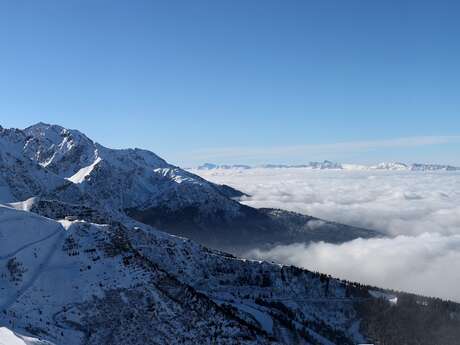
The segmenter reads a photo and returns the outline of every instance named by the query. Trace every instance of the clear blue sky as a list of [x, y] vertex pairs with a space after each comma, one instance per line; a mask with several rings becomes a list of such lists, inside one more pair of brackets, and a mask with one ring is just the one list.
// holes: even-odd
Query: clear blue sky
[[141, 147], [153, 150], [174, 163], [189, 165], [204, 161], [253, 163], [268, 162], [298, 163], [320, 159], [367, 163], [388, 160], [422, 161], [460, 164], [460, 1], [387, 0], [337, 1], [281, 0], [207, 0], [160, 1], [70, 0], [41, 1], [6, 0], [0, 2], [0, 124], [6, 127], [23, 127], [38, 121], [56, 123], [81, 130], [100, 143], [114, 147]]

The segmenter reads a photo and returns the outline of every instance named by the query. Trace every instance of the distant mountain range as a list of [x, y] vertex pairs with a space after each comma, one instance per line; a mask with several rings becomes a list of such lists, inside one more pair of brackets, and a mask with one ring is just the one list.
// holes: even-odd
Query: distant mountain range
[[438, 164], [425, 164], [417, 163], [409, 164], [398, 162], [385, 162], [375, 165], [342, 164], [326, 160], [322, 162], [310, 162], [306, 164], [295, 165], [275, 164], [265, 164], [252, 166], [248, 165], [236, 164], [234, 165], [206, 163], [195, 168], [188, 169], [190, 170], [211, 170], [222, 169], [226, 170], [231, 169], [239, 169], [246, 170], [244, 169], [267, 168], [267, 169], [274, 168], [301, 168], [317, 170], [324, 170], [328, 169], [341, 170], [389, 170], [412, 171], [460, 171], [460, 167]]
[[[349, 345], [361, 343], [423, 345], [456, 345], [460, 336], [460, 304], [338, 280], [326, 275], [272, 263], [240, 259], [230, 254], [202, 246], [192, 239], [237, 253], [243, 249], [284, 243], [318, 241], [343, 242], [354, 238], [380, 236], [379, 232], [351, 227], [281, 210], [252, 208], [242, 205], [236, 200], [242, 193], [230, 187], [213, 184], [191, 173], [171, 165], [151, 152], [139, 149], [113, 150], [95, 143], [80, 132], [53, 125], [41, 123], [22, 130], [0, 128], [0, 343], [28, 345], [114, 345], [181, 344], [256, 345], [260, 344]], [[170, 234], [187, 235], [188, 239]]]

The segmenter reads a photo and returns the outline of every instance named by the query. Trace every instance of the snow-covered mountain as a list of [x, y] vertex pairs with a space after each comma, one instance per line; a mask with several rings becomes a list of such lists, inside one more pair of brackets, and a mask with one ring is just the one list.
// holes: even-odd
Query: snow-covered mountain
[[350, 227], [280, 210], [249, 208], [233, 200], [243, 194], [231, 187], [217, 185], [172, 165], [150, 152], [142, 150], [112, 150], [95, 143], [80, 132], [41, 123], [23, 130], [0, 128], [0, 343], [30, 345], [253, 344], [352, 344], [370, 342], [391, 344], [455, 344], [460, 335], [460, 306], [454, 303], [373, 288], [339, 280], [318, 273], [269, 263], [239, 259], [223, 252], [209, 249], [195, 242], [159, 231], [151, 226], [235, 250], [254, 243], [261, 246], [273, 244], [315, 240], [342, 242], [357, 237], [378, 236], [375, 232]]
[[451, 165], [432, 164], [428, 164], [414, 163], [410, 164], [399, 162], [383, 162], [376, 165], [367, 166], [345, 165], [344, 164], [344, 168], [350, 170], [381, 170], [404, 171], [460, 171], [460, 167], [451, 166]]
[[248, 165], [238, 164], [231, 165], [227, 165], [225, 164], [221, 165], [210, 163], [204, 163], [204, 164], [196, 168], [199, 170], [206, 170], [225, 169], [251, 169], [252, 167]]
[[415, 171], [460, 171], [460, 167], [453, 166], [449, 165], [433, 164], [424, 164], [416, 163], [411, 165], [410, 170]]
[[407, 164], [399, 162], [383, 162], [374, 166], [370, 166], [369, 169], [382, 170], [410, 170], [410, 166], [407, 165]]
[[[177, 235], [185, 236], [210, 246], [239, 253], [256, 245], [274, 245], [279, 243], [308, 242], [312, 240], [345, 241], [360, 237], [379, 236], [376, 232], [323, 221], [321, 230], [308, 225], [314, 218], [300, 215], [289, 217], [276, 217], [273, 212], [254, 209], [240, 204], [235, 198], [242, 197], [242, 193], [228, 186], [211, 183], [198, 176], [170, 164], [150, 151], [135, 149], [116, 150], [107, 148], [95, 142], [77, 130], [69, 130], [60, 126], [39, 123], [24, 130], [10, 129], [0, 129], [0, 202], [23, 202], [27, 200], [40, 200], [41, 204], [59, 201], [64, 209], [69, 210], [68, 205], [79, 205], [98, 212], [105, 219], [123, 219], [129, 217]], [[283, 211], [276, 211], [278, 216]]]
[[57, 189], [69, 187], [68, 188], [73, 194], [78, 191], [70, 183], [32, 161], [25, 156], [23, 152], [27, 138], [24, 132], [16, 129], [11, 130], [0, 128], [0, 202], [6, 202], [19, 201], [35, 195], [43, 195], [48, 194]]
[[196, 170], [205, 170], [226, 169], [224, 170], [233, 169], [243, 169], [243, 170], [255, 168], [301, 168], [322, 169], [320, 170], [329, 169], [342, 169], [341, 164], [326, 160], [322, 162], [310, 162], [306, 164], [296, 165], [274, 164], [266, 164], [253, 166], [240, 164], [228, 165], [225, 164], [221, 165], [210, 163], [206, 163], [202, 165], [197, 167]]
[[373, 166], [369, 166], [368, 169], [373, 170], [388, 170], [411, 171], [460, 171], [460, 167], [450, 166], [452, 165], [432, 164], [425, 164], [417, 163], [409, 164], [398, 162], [384, 162]]
[[327, 170], [331, 169], [336, 170], [380, 170], [403, 171], [460, 171], [460, 167], [450, 165], [436, 164], [428, 164], [414, 163], [410, 164], [399, 162], [384, 162], [374, 165], [368, 165], [337, 163], [326, 160], [322, 162], [312, 162], [305, 164], [296, 165], [276, 164], [267, 164], [252, 166], [239, 164], [231, 165], [219, 165], [211, 163], [206, 163], [195, 168], [187, 169], [191, 171], [213, 170], [222, 169], [227, 170], [232, 169], [237, 170], [256, 169], [299, 168], [318, 170]]
[[208, 207], [202, 209], [211, 213], [215, 205], [225, 206], [228, 212], [237, 212], [238, 204], [233, 202], [228, 202], [227, 196], [220, 193], [220, 187], [206, 181], [177, 167], [171, 165], [150, 151], [138, 149], [115, 150], [107, 148], [94, 142], [78, 131], [74, 130], [69, 130], [59, 126], [40, 123], [23, 130], [28, 137], [24, 147], [24, 154], [44, 168], [69, 181], [76, 185], [86, 198], [91, 197], [92, 202], [109, 209], [143, 208], [167, 204], [169, 208], [181, 208], [196, 203], [206, 203]]
[[134, 222], [99, 224], [78, 220], [54, 220], [26, 211], [0, 206], [0, 327], [0, 343], [6, 339], [32, 344], [78, 345], [211, 344], [351, 344], [372, 342], [390, 344], [457, 344], [460, 330], [460, 305], [453, 303], [374, 288], [337, 280], [327, 276], [291, 267], [239, 259], [224, 253], [207, 249], [191, 241], [171, 236]]

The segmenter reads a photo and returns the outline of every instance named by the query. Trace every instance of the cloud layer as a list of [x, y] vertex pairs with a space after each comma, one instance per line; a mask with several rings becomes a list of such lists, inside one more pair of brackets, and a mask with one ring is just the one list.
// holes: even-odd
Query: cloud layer
[[351, 225], [379, 230], [391, 235], [415, 235], [425, 233], [460, 234], [460, 172], [449, 173], [443, 172], [435, 173], [411, 172], [314, 170], [294, 168], [292, 169], [267, 169], [199, 171], [202, 176], [212, 181], [231, 185], [251, 195], [243, 203], [256, 207], [272, 207], [286, 209]]
[[353, 281], [357, 281], [378, 286], [460, 301], [460, 290], [458, 286], [460, 279], [460, 235], [444, 236], [428, 233], [414, 237], [408, 236], [399, 236], [395, 238], [363, 240], [359, 239], [339, 245], [323, 243], [316, 243], [308, 246], [301, 244], [277, 247], [269, 251], [254, 250], [247, 256], [259, 259], [272, 260], [285, 264], [290, 264], [304, 267], [311, 270], [328, 273], [334, 276]]
[[385, 287], [403, 290], [460, 301], [460, 290], [457, 285], [460, 280], [460, 173], [435, 173], [368, 171], [318, 171], [303, 169], [252, 169], [248, 170], [224, 170], [200, 172], [204, 177], [216, 182], [229, 184], [251, 195], [244, 203], [256, 207], [277, 207], [347, 224], [380, 230], [392, 237], [384, 239], [357, 240], [340, 245], [318, 243], [307, 246], [301, 244], [278, 247], [268, 252], [252, 251], [251, 256], [300, 266], [324, 272], [339, 277]]

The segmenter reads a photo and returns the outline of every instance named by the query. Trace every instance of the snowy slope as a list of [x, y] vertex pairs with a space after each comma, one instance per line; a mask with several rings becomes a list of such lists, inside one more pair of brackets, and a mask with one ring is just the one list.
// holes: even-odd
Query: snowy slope
[[[353, 344], [382, 339], [376, 329], [376, 317], [383, 331], [387, 331], [385, 317], [398, 318], [400, 313], [409, 321], [408, 332], [418, 334], [418, 316], [427, 321], [435, 316], [440, 320], [451, 319], [450, 323], [443, 322], [445, 334], [460, 336], [460, 307], [455, 304], [444, 305], [436, 300], [380, 290], [334, 279], [327, 276], [291, 267], [239, 259], [224, 253], [210, 250], [186, 239], [177, 238], [143, 226], [139, 227], [129, 224], [97, 225], [81, 221], [54, 221], [26, 211], [0, 206], [0, 312], [0, 326], [8, 328], [19, 334], [65, 345], [191, 344]], [[423, 323], [425, 337], [430, 341], [431, 329], [440, 326]], [[399, 345], [406, 334], [394, 335], [394, 339]], [[448, 345], [456, 343], [441, 337], [442, 343]]]
[[0, 345], [53, 345], [52, 343], [35, 338], [24, 336], [16, 333], [5, 327], [0, 327]]
[[[6, 311], [0, 317], [0, 324], [7, 325], [47, 339], [57, 344], [142, 344], [141, 339], [148, 339], [149, 334], [156, 334], [158, 343], [199, 343], [215, 330], [217, 343], [252, 343], [259, 338], [263, 343], [264, 335], [258, 336], [244, 325], [227, 316], [224, 310], [207, 298], [198, 294], [150, 261], [141, 256], [132, 248], [121, 227], [67, 221], [57, 222], [26, 212], [0, 207], [0, 236], [2, 240], [0, 246], [0, 310]], [[188, 331], [190, 324], [200, 325], [200, 329], [193, 332]], [[110, 334], [118, 333], [116, 339], [106, 338]]]

